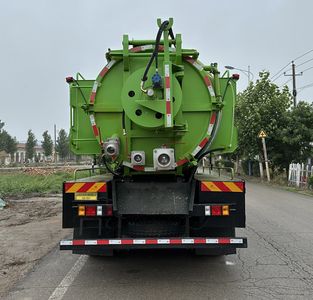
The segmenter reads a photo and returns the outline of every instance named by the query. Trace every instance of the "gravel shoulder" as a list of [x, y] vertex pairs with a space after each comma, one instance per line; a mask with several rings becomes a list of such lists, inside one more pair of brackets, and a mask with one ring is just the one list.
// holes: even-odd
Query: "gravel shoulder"
[[49, 252], [55, 247], [59, 240], [70, 233], [66, 230], [62, 230], [61, 225], [61, 218], [62, 200], [61, 196], [55, 196], [51, 197], [42, 197], [13, 200], [8, 200], [6, 209], [0, 210], [0, 238], [1, 242], [0, 261], [0, 298], [19, 280], [28, 272], [33, 268], [37, 261]]

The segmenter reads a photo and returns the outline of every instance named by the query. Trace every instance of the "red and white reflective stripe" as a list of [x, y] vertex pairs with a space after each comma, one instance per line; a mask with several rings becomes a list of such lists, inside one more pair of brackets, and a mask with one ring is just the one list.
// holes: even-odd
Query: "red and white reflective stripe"
[[175, 167], [181, 166], [182, 165], [188, 162], [189, 160], [186, 158], [179, 160], [175, 163]]
[[115, 60], [111, 60], [101, 71], [99, 75], [100, 77], [104, 77], [109, 70], [114, 64], [116, 62]]
[[194, 150], [192, 153], [193, 156], [195, 156], [205, 145], [208, 141], [208, 139], [206, 136]]
[[221, 238], [163, 238], [135, 239], [109, 239], [87, 240], [64, 240], [60, 241], [60, 246], [80, 246], [115, 245], [174, 245], [207, 244], [243, 244], [243, 238], [233, 238], [223, 237]]
[[212, 97], [215, 97], [215, 93], [210, 79], [207, 75], [204, 77], [204, 81], [206, 85], [208, 88], [209, 92]]
[[128, 167], [137, 171], [153, 172], [156, 170], [152, 167], [147, 167], [136, 165], [134, 165], [127, 161], [123, 161], [123, 165]]
[[90, 104], [94, 104], [96, 94], [99, 83], [98, 81], [95, 81], [93, 85], [93, 86], [90, 98]]
[[171, 99], [170, 80], [170, 74], [169, 65], [164, 65], [165, 70], [164, 75], [165, 73], [165, 89], [166, 107], [166, 127], [170, 127], [172, 126], [172, 122], [171, 103]]
[[211, 135], [215, 124], [216, 118], [216, 112], [212, 112], [211, 119], [210, 117], [210, 122], [208, 128], [207, 134], [210, 135]]
[[95, 136], [99, 136], [99, 132], [95, 122], [95, 119], [93, 114], [90, 115], [90, 120], [94, 134]]
[[152, 49], [154, 48], [154, 45], [151, 44], [149, 45], [138, 46], [130, 49], [129, 51], [132, 52], [139, 52]]
[[[97, 90], [100, 83], [104, 76], [114, 64], [116, 62], [115, 60], [111, 60], [101, 71], [97, 79], [94, 83], [93, 86], [90, 97], [90, 104], [93, 105], [95, 101]], [[95, 118], [93, 114], [90, 115], [90, 120], [92, 127], [94, 135], [98, 140], [98, 141], [101, 145], [103, 142], [99, 140], [99, 131], [96, 125]]]
[[143, 166], [137, 165], [133, 165], [133, 169], [137, 171], [144, 171], [145, 169], [145, 167]]
[[203, 71], [203, 66], [195, 60], [189, 57], [186, 57], [185, 60], [189, 62], [196, 68], [200, 71]]
[[[204, 71], [203, 65], [198, 62], [190, 57], [185, 57], [184, 59], [190, 63], [203, 74], [207, 74]], [[206, 85], [208, 89], [211, 96], [211, 97], [215, 97], [215, 93], [210, 79], [208, 75], [205, 75], [203, 78]]]

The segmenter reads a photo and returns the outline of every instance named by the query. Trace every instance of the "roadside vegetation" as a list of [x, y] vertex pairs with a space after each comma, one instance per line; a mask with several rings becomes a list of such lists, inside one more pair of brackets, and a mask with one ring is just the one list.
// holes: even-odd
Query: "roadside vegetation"
[[58, 194], [62, 193], [62, 185], [63, 181], [73, 179], [73, 171], [69, 172], [59, 171], [51, 174], [32, 174], [24, 172], [20, 172], [0, 173], [0, 197], [5, 199], [6, 198], [21, 198], [27, 196], [39, 195], [50, 194]]
[[[287, 86], [280, 87], [271, 81], [269, 72], [259, 72], [259, 78], [254, 82], [250, 82], [247, 88], [239, 94], [236, 106], [235, 122], [238, 130], [238, 148], [235, 153], [225, 158], [234, 167], [236, 161], [236, 171], [243, 175], [260, 177], [260, 169], [259, 162], [261, 162], [264, 169], [264, 154], [261, 140], [259, 134], [261, 130], [266, 132], [266, 142], [271, 178], [274, 183], [286, 185], [290, 163], [302, 163], [306, 164], [308, 160], [313, 158], [313, 104], [305, 101], [299, 101], [295, 106], [293, 103], [293, 98]], [[309, 178], [309, 187], [313, 182], [313, 178]]]

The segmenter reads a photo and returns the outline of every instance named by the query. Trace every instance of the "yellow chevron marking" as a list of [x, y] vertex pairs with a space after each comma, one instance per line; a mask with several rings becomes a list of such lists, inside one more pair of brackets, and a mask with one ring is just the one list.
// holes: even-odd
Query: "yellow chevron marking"
[[74, 193], [78, 191], [85, 183], [75, 183], [71, 188], [66, 191], [66, 193]]
[[237, 185], [232, 182], [223, 182], [225, 186], [226, 186], [233, 192], [242, 192], [242, 191]]
[[215, 182], [201, 182], [211, 191], [220, 192], [221, 190], [213, 183]]
[[96, 182], [98, 183], [94, 183], [94, 185], [89, 188], [87, 192], [96, 192], [107, 183]]

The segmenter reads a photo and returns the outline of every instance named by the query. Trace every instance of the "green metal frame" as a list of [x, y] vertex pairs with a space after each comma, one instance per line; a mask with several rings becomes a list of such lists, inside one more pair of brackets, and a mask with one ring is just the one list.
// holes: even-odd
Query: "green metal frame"
[[[197, 159], [194, 150], [203, 139], [207, 138], [210, 151], [215, 149], [220, 153], [226, 153], [234, 151], [237, 146], [237, 137], [234, 125], [234, 108], [236, 96], [236, 83], [226, 71], [221, 77], [216, 64], [204, 65], [197, 60], [200, 53], [194, 49], [183, 49], [181, 35], [177, 33], [174, 40], [169, 38], [169, 30], [173, 24], [173, 19], [169, 18], [169, 23], [163, 34], [163, 38], [160, 42], [162, 49], [159, 53], [160, 73], [164, 80], [164, 67], [169, 65], [170, 91], [170, 109], [171, 113], [170, 125], [166, 121], [166, 87], [164, 83], [162, 90], [157, 90], [153, 99], [140, 91], [140, 77], [150, 57], [155, 44], [155, 40], [129, 40], [128, 35], [123, 36], [123, 50], [110, 50], [106, 55], [108, 62], [115, 62], [111, 69], [103, 76], [99, 74], [96, 80], [85, 80], [81, 74], [77, 73], [76, 80], [70, 84], [71, 125], [70, 134], [72, 151], [77, 154], [86, 154], [97, 155], [101, 154], [102, 141], [114, 135], [119, 136], [121, 149], [120, 156], [116, 158], [115, 164], [120, 164], [129, 161], [130, 151], [135, 150], [146, 151], [147, 165], [151, 167], [153, 148], [170, 147], [175, 149], [177, 164], [176, 174], [181, 174], [182, 168], [178, 162], [184, 160], [194, 165]], [[214, 113], [219, 117], [214, 126], [214, 132], [208, 134], [208, 125]], [[94, 118], [99, 134], [95, 137], [90, 121], [90, 116]], [[97, 85], [94, 103], [88, 102], [92, 94], [92, 90], [96, 81]], [[210, 94], [206, 85], [207, 80], [211, 83], [214, 95]], [[125, 175], [132, 173], [132, 169], [125, 168]], [[151, 67], [147, 78], [153, 76], [153, 67]], [[140, 116], [134, 115], [139, 107], [142, 112]], [[123, 115], [125, 119], [125, 129], [121, 128]], [[128, 95], [129, 91], [134, 91], [135, 95], [133, 98]], [[139, 51], [133, 51], [137, 47], [146, 47]], [[158, 27], [162, 23], [161, 19], [157, 19]], [[158, 112], [162, 115], [161, 119], [156, 118]], [[151, 82], [146, 82], [147, 88]]]

